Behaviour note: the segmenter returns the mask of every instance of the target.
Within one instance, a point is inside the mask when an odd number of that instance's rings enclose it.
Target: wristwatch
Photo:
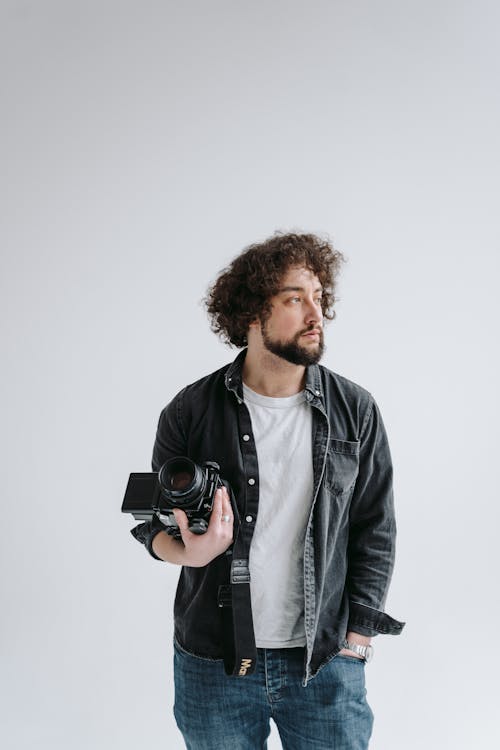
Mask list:
[[[371,661],[374,651],[373,646],[369,645],[362,645],[350,642],[344,640],[342,647],[353,651],[361,656],[367,662]]]

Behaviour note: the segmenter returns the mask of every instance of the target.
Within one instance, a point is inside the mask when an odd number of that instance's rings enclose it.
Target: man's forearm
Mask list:
[[[184,565],[185,547],[183,542],[174,538],[163,531],[161,531],[155,535],[152,542],[152,548],[154,552],[161,560],[179,565]]]

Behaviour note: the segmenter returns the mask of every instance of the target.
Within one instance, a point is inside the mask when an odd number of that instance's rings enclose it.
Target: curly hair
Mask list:
[[[226,343],[241,348],[247,344],[247,333],[250,323],[258,319],[265,321],[271,313],[271,298],[277,294],[282,279],[290,267],[299,266],[309,269],[317,276],[323,288],[322,305],[323,316],[330,321],[336,316],[333,307],[336,300],[335,288],[341,262],[346,260],[342,253],[333,249],[330,243],[313,234],[282,233],[278,231],[264,242],[248,246],[219,275],[204,300],[210,320],[211,329]]]

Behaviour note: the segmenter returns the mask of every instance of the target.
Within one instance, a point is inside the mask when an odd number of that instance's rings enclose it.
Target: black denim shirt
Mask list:
[[[393,469],[387,437],[378,406],[369,392],[354,382],[320,365],[312,365],[306,371],[305,396],[313,411],[313,499],[305,536],[304,559],[304,616],[306,641],[304,685],[339,652],[348,630],[371,637],[379,633],[399,634],[405,625],[383,612],[394,564],[396,531],[392,487]],[[242,366],[246,353],[243,349],[234,362],[182,389],[161,413],[153,452],[152,467],[156,472],[169,457],[184,455],[199,463],[209,460],[217,461],[221,467],[221,476],[229,482],[234,492],[241,525],[240,532],[249,552],[258,512],[259,490],[258,463],[250,416],[242,396]],[[176,640],[187,651],[208,659],[223,658],[222,611],[217,602],[218,586],[227,582],[226,562],[222,554],[203,568],[182,567],[174,604],[174,632]],[[158,520],[142,524],[138,537],[153,556],[152,539],[163,527]]]

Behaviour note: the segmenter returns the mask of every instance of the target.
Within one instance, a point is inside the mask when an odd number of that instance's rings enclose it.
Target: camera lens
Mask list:
[[[199,466],[189,459],[185,457],[177,457],[169,460],[161,467],[159,474],[159,480],[162,496],[166,502],[173,507],[182,505],[186,506],[198,501],[204,494],[206,481],[204,473]]]

